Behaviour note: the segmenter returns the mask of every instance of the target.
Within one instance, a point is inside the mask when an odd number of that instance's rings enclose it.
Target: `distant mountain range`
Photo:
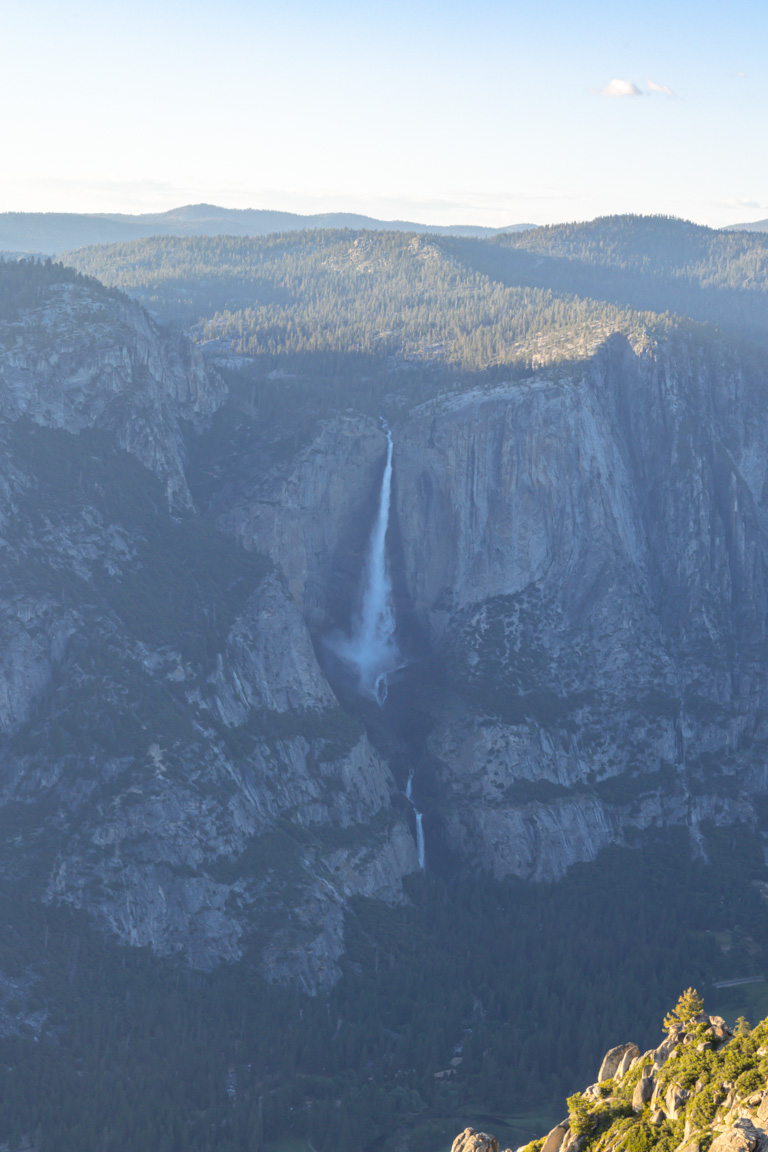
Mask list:
[[[722,230],[725,231],[740,231],[763,232],[768,232],[768,219],[747,223],[733,224]]]
[[[538,227],[531,223],[519,223],[498,229],[476,225],[434,226],[407,220],[383,220],[356,213],[301,214],[260,209],[229,209],[207,204],[181,206],[166,212],[137,214],[106,213],[0,212],[0,253],[17,255],[32,254],[56,255],[89,245],[125,242],[155,236],[202,236],[227,235],[255,237],[281,232],[309,229],[340,229],[402,231],[478,239],[532,231]],[[768,232],[767,220],[730,225],[720,231]]]
[[[9,212],[0,214],[0,252],[19,254],[30,253],[56,254],[88,245],[121,242],[159,235],[217,235],[260,236],[278,232],[320,228],[337,229],[345,228],[418,232],[467,237],[482,237],[527,230],[536,227],[528,222],[498,229],[470,225],[434,226],[408,221],[385,221],[354,213],[329,213],[308,215],[257,209],[228,209],[206,204],[185,206],[162,213],[129,214],[41,213]]]

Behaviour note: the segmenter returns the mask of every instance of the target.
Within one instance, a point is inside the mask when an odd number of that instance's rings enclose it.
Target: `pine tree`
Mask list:
[[[665,1030],[670,1031],[680,1025],[685,1023],[701,1013],[704,1007],[703,1001],[694,988],[689,987],[680,997],[673,1011],[666,1016],[663,1023]]]

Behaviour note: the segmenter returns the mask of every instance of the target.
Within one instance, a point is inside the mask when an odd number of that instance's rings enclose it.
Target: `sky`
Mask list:
[[[620,212],[665,213],[716,226],[768,217],[768,3],[751,0],[624,0],[525,0],[390,0],[386,3],[235,0],[69,1],[0,0],[0,211],[148,212],[195,203],[311,212],[349,211],[434,224],[471,223],[498,227],[523,222],[542,224]]]

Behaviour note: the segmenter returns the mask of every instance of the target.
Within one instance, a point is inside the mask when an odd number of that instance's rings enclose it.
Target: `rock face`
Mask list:
[[[615,1077],[619,1080],[623,1078],[640,1056],[639,1048],[633,1044],[624,1046],[624,1053],[615,1072]]]
[[[570,1126],[568,1121],[564,1121],[551,1130],[544,1141],[541,1152],[559,1152],[563,1145],[570,1131]]]
[[[766,391],[761,376],[720,345],[677,336],[642,356],[616,335],[586,363],[484,391],[467,392],[413,409],[393,429],[395,448],[390,553],[403,642],[413,644],[412,685],[433,721],[424,754],[433,777],[425,826],[470,866],[494,873],[550,881],[633,831],[677,824],[690,828],[694,851],[701,851],[701,822],[755,821],[751,796],[766,788],[768,669],[764,646],[768,528],[762,493],[768,470]],[[327,634],[350,625],[386,450],[385,433],[371,421],[347,412],[319,423],[301,449],[220,486],[212,502],[222,525],[249,546],[264,546],[281,571],[320,652]]]
[[[736,1122],[733,1128],[717,1136],[710,1147],[717,1152],[754,1152],[761,1138],[765,1139],[765,1131],[757,1128],[747,1119],[743,1119]]]
[[[461,855],[497,875],[555,879],[574,861],[593,859],[605,844],[622,841],[626,829],[665,823],[688,825],[695,845],[701,820],[750,820],[748,796],[764,789],[765,712],[768,670],[765,654],[768,536],[765,498],[768,457],[766,394],[763,378],[721,347],[679,338],[640,357],[617,335],[585,365],[418,408],[396,434],[395,471],[404,583],[446,685],[445,706],[438,706],[428,751],[441,766],[441,812],[449,842]]]
[[[635,1112],[641,1112],[646,1104],[650,1102],[654,1091],[655,1085],[653,1075],[650,1066],[645,1066],[642,1071],[640,1078],[635,1087],[632,1098],[632,1107]]]
[[[316,989],[338,975],[345,907],[356,893],[399,901],[403,876],[419,868],[413,832],[390,798],[404,786],[371,741],[355,709],[343,708],[325,640],[354,619],[388,443],[379,423],[352,411],[309,418],[287,411],[270,426],[227,391],[186,342],[161,331],[137,305],[85,282],[61,282],[0,325],[0,807],[11,829],[0,857],[17,871],[35,858],[36,895],[81,907],[123,940],[185,955],[201,967],[239,956],[258,923],[274,924],[260,945],[263,971]],[[426,718],[412,762],[429,765],[429,780],[416,779],[427,838],[440,837],[462,867],[547,881],[638,832],[675,823],[689,828],[697,852],[703,820],[755,822],[753,797],[768,788],[768,390],[756,369],[718,345],[683,334],[639,355],[618,335],[584,363],[412,408],[394,422],[393,502],[388,543],[403,650],[402,698]],[[630,1074],[623,1052],[603,1079]]]
[[[402,876],[419,868],[413,836],[389,803],[395,782],[358,721],[341,711],[315,656],[309,633],[285,575],[263,556],[213,529],[192,504],[187,451],[223,398],[223,387],[182,339],[163,334],[138,305],[84,283],[50,285],[37,304],[0,326],[0,804],[3,869],[28,887],[30,898],[73,904],[123,941],[185,956],[202,969],[237,956],[261,924],[272,924],[259,943],[262,971],[271,979],[294,980],[312,992],[337,979],[346,904],[356,893],[398,902]]]
[[[309,444],[294,457],[246,471],[233,497],[229,492],[219,503],[221,525],[241,539],[247,547],[255,546],[269,554],[285,573],[290,592],[309,626],[316,629],[347,625],[355,601],[386,455],[386,434],[371,421],[360,416],[344,414],[322,422]]]
[[[171,501],[185,507],[190,503],[183,465],[184,447],[182,421],[196,425],[218,408],[225,394],[222,382],[204,368],[201,357],[184,338],[163,334],[141,307],[123,296],[100,290],[98,286],[64,282],[51,285],[37,307],[23,311],[3,327],[0,349],[0,417],[12,423],[23,416],[43,426],[74,432],[96,428],[112,431],[119,446],[132,453],[161,479]]]
[[[608,1051],[603,1059],[598,1075],[598,1084],[607,1080],[612,1079],[619,1074],[619,1070],[623,1064],[640,1055],[639,1050],[633,1042],[612,1048]]]

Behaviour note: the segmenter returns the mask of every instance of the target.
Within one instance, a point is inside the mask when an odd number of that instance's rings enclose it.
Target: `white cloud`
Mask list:
[[[656,93],[664,95],[668,97],[673,97],[676,95],[669,86],[663,84],[659,84],[653,81],[649,80],[647,82],[648,88],[651,93]]]
[[[613,78],[604,88],[599,91],[602,96],[611,98],[620,97],[630,97],[641,96],[645,93],[631,80],[624,80]]]

